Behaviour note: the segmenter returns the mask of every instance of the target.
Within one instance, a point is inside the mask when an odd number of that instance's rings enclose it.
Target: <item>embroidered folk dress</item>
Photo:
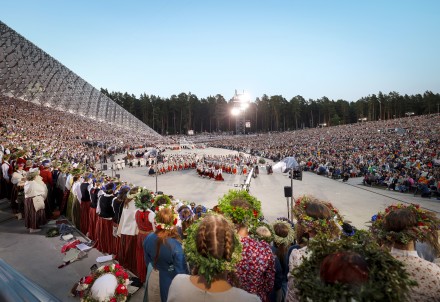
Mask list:
[[[258,241],[248,237],[241,237],[242,249],[242,260],[237,265],[236,274],[240,282],[240,288],[250,293],[258,295],[262,301],[269,301],[268,294],[273,290],[275,275],[275,258],[269,245],[263,241]]]
[[[424,301],[429,302],[440,301],[440,267],[419,257],[416,251],[409,251],[392,248],[391,255],[405,265],[405,270],[410,274],[410,278],[418,282],[418,286],[412,288],[410,292],[410,301]]]

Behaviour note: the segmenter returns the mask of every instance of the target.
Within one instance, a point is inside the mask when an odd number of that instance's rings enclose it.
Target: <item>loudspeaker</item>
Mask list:
[[[103,171],[108,169],[107,165],[105,164],[106,165],[102,165],[102,169]]]
[[[120,174],[115,174],[115,177],[119,179],[120,179]]]
[[[289,186],[284,186],[284,193],[285,197],[292,197],[292,188]]]

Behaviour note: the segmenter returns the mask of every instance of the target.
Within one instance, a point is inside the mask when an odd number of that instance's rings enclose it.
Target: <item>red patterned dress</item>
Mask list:
[[[147,235],[153,231],[153,223],[155,214],[149,210],[146,211],[138,210],[135,215],[135,218],[139,231],[137,235],[136,253],[137,265],[137,270],[138,276],[141,282],[145,282],[146,276],[146,272],[147,270],[145,262],[143,246],[143,242]]]
[[[240,282],[240,288],[250,293],[258,295],[263,302],[269,301],[268,295],[273,289],[275,277],[275,259],[270,247],[266,242],[255,240],[249,237],[243,237],[241,240],[243,246],[242,253],[242,259],[238,264],[236,274]]]

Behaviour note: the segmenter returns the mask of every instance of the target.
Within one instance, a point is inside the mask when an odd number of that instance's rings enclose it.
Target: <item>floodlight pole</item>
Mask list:
[[[292,214],[291,216],[291,212],[293,208],[293,169],[292,167],[290,176],[291,184],[291,201],[290,210],[289,208],[289,204],[288,207],[288,218],[290,221]]]
[[[155,169],[155,191],[157,195],[158,189],[158,181],[157,176],[158,172],[157,169],[157,164],[156,162]]]

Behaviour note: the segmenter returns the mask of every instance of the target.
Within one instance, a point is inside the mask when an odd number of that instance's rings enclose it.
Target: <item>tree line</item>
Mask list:
[[[325,96],[318,99],[306,99],[299,95],[288,100],[280,95],[268,96],[264,95],[255,99],[244,112],[246,121],[250,121],[250,128],[246,129],[247,133],[256,133],[272,131],[286,131],[312,127],[341,125],[363,121],[371,121],[384,120],[408,116],[412,113],[416,115],[439,113],[440,94],[427,91],[422,94],[409,95],[401,95],[396,92],[372,94],[353,102],[340,99],[336,100],[331,100]],[[139,98],[132,94],[117,92],[110,92],[106,89],[101,88],[101,92],[106,95],[129,112],[162,135],[186,134],[188,130],[192,130],[196,133],[207,132],[235,132],[236,117],[231,114],[234,103],[232,98],[227,100],[220,94],[199,99],[196,95],[189,93],[182,93],[166,98],[153,95],[141,94]]]

